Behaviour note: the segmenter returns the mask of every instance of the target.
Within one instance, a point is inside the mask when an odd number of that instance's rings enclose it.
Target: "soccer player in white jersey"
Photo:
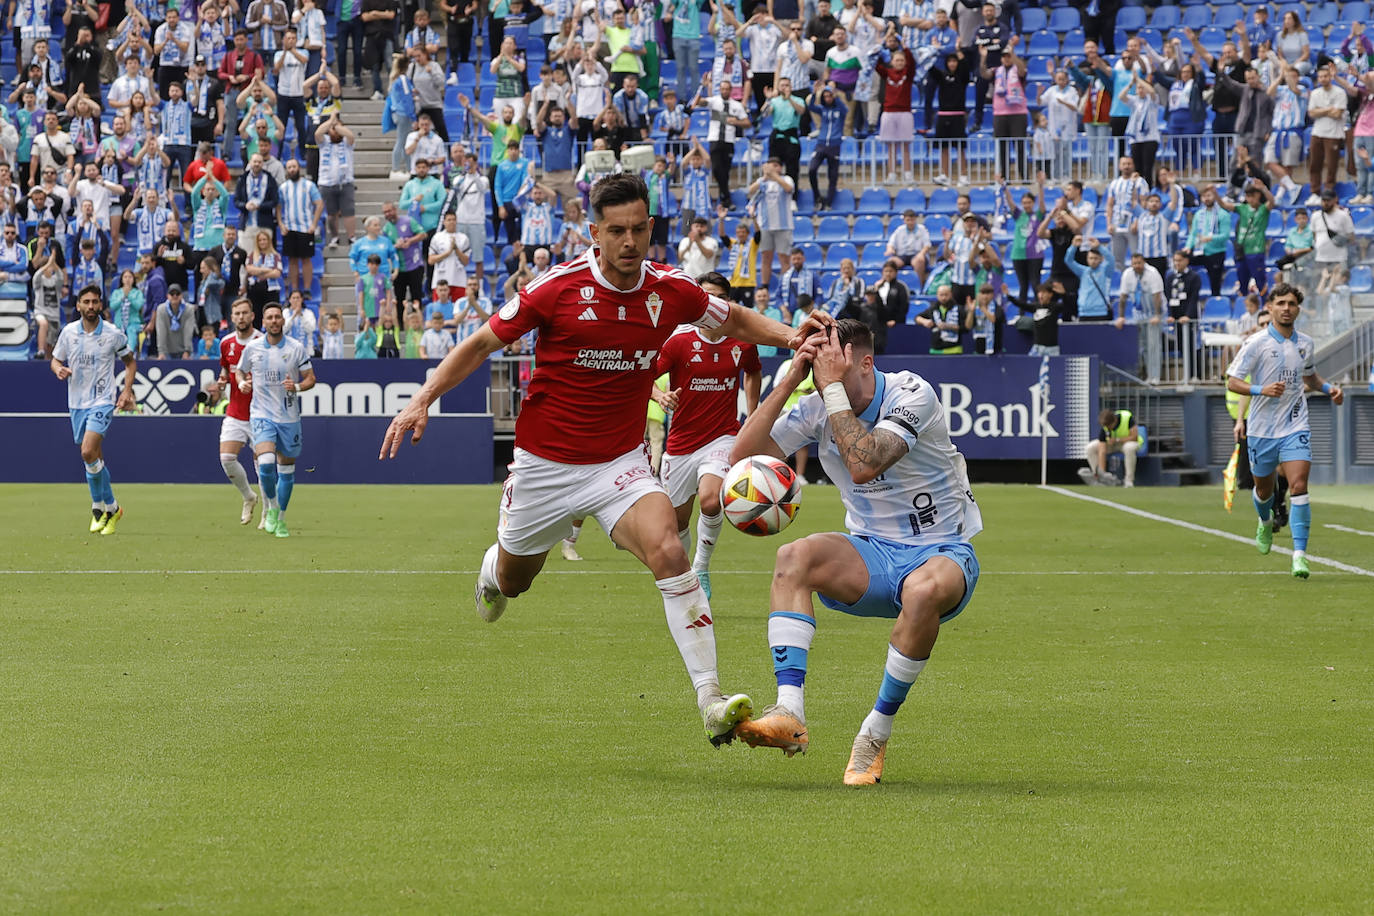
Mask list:
[[[744,391],[746,415],[757,408],[763,377],[757,348],[721,334],[688,325],[678,329],[666,342],[659,354],[654,372],[669,374],[668,390],[651,387],[651,396],[662,408],[673,412],[661,467],[663,480],[676,515],[678,532],[685,551],[689,545],[689,528],[694,500],[701,504],[692,566],[708,599],[712,596],[709,564],[723,524],[720,496],[723,482],[730,467],[729,456],[739,426],[738,411],[739,390]],[[710,272],[697,278],[698,283],[707,293],[729,301],[731,284],[720,273]]]
[[[877,701],[859,729],[844,776],[845,785],[870,785],[880,780],[894,716],[929,657],[941,624],[959,614],[971,599],[979,574],[979,563],[969,540],[983,528],[980,513],[971,493],[963,458],[952,444],[938,394],[926,380],[912,373],[874,371],[872,332],[860,321],[844,318],[829,337],[815,337],[803,345],[788,372],[741,429],[730,460],[765,453],[781,459],[812,442],[819,443],[820,461],[845,502],[847,534],[820,532],[780,547],[772,581],[768,635],[778,687],[778,700],[757,720],[741,723],[736,734],[752,746],[781,747],[789,756],[808,747],[803,695],[808,652],[816,629],[811,598],[813,591],[827,607],[860,616],[895,618]],[[783,405],[810,370],[818,392],[803,398],[784,416]]]
[[[1281,466],[1289,485],[1290,503],[1289,522],[1293,540],[1292,576],[1305,579],[1311,574],[1306,554],[1311,521],[1308,481],[1311,463],[1310,428],[1305,393],[1320,390],[1338,406],[1344,401],[1341,387],[1322,381],[1313,367],[1315,348],[1312,338],[1294,329],[1304,295],[1298,287],[1280,282],[1270,291],[1267,307],[1272,322],[1267,330],[1251,335],[1228,367],[1228,390],[1251,397],[1247,422],[1247,448],[1254,480],[1253,501],[1259,518],[1255,541],[1260,554],[1270,553],[1274,528],[1272,516],[1276,470]]]
[[[131,410],[136,406],[133,387],[136,371],[136,360],[123,331],[102,319],[103,297],[99,287],[86,286],[77,293],[76,308],[81,317],[62,328],[49,365],[57,378],[68,382],[68,399],[74,438],[80,448],[92,501],[91,533],[114,534],[123,512],[113,494],[110,473],[103,460],[103,442],[116,410]],[[125,371],[124,388],[115,398],[115,363],[123,361]]]
[[[251,301],[246,298],[239,298],[232,303],[231,311],[232,331],[220,339],[220,384],[229,394],[229,403],[222,421],[219,439],[219,458],[226,475],[243,497],[240,524],[250,524],[259,497],[252,490],[247,474],[238,457],[242,447],[252,442],[250,419],[252,394],[231,383],[231,376],[237,369],[244,349],[254,340],[262,336],[261,332],[253,327],[254,313]],[[266,528],[266,512],[264,508],[260,527]]]
[[[624,173],[601,178],[591,189],[593,247],[578,258],[557,266],[527,286],[446,357],[387,430],[379,457],[394,456],[407,432],[420,442],[433,401],[485,364],[487,356],[533,329],[538,331],[534,374],[516,426],[515,455],[503,491],[498,539],[485,553],[475,591],[476,608],[481,619],[494,622],[504,611],[509,599],[529,589],[551,549],[566,536],[571,520],[591,515],[619,546],[629,551],[652,572],[661,594],[670,631],[687,668],[709,740],[717,745],[733,740],[735,726],[752,712],[752,700],[742,694],[726,697],[719,685],[711,607],[686,557],[671,502],[653,473],[643,443],[645,407],[654,380],[654,357],[679,325],[688,324],[753,343],[792,348],[832,320],[815,313],[797,329],[710,296],[680,270],[646,261],[652,231],[647,184],[636,174]]]
[[[269,303],[264,310],[262,322],[264,335],[252,341],[243,350],[235,374],[239,391],[252,392],[250,424],[260,483],[267,504],[265,531],[280,538],[290,537],[285,517],[294,485],[294,467],[301,450],[301,432],[299,394],[315,386],[316,380],[309,354],[297,340],[284,336],[284,316],[279,303]]]

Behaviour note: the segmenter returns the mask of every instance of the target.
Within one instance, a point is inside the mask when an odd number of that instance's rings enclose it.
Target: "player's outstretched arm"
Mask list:
[[[819,309],[813,309],[804,322],[795,329],[786,324],[767,317],[754,310],[732,305],[727,318],[719,328],[724,334],[748,343],[773,346],[796,350],[813,334],[824,331],[835,323],[834,317]]]
[[[1309,392],[1319,391],[1329,395],[1333,403],[1338,406],[1343,403],[1343,389],[1338,385],[1328,383],[1315,373],[1304,377],[1305,390]]]
[[[389,426],[379,452],[379,460],[396,457],[406,431],[413,431],[412,444],[418,444],[427,425],[429,408],[439,397],[459,384],[486,362],[487,356],[505,346],[487,324],[461,343],[446,356],[426,382]]]

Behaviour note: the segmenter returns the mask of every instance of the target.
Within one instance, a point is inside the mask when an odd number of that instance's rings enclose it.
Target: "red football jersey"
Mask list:
[[[610,461],[634,449],[643,441],[649,390],[656,376],[654,366],[658,351],[681,323],[715,329],[728,318],[730,304],[707,295],[696,283],[675,268],[644,261],[639,283],[633,291],[618,290],[603,278],[596,260],[598,249],[593,248],[572,261],[554,268],[505,304],[489,322],[497,338],[508,344],[533,329],[538,329],[534,372],[516,424],[516,445],[541,458],[567,464],[596,464]]]
[[[220,367],[228,375],[229,395],[229,404],[226,411],[227,415],[236,419],[247,421],[250,417],[249,411],[252,397],[252,392],[244,393],[239,390],[234,372],[239,363],[242,352],[247,343],[239,339],[237,331],[231,331],[220,339]],[[249,341],[262,336],[262,331],[253,328]]]
[[[665,448],[668,454],[678,456],[689,454],[722,436],[737,434],[740,428],[737,393],[740,373],[761,372],[761,366],[756,347],[727,336],[716,342],[708,341],[695,327],[684,327],[673,334],[661,349],[655,372],[669,372],[669,390],[681,390],[678,406],[674,412]]]

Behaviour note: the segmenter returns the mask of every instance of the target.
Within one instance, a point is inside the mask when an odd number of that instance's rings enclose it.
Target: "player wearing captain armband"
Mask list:
[[[781,457],[818,442],[820,461],[845,503],[848,534],[819,532],[779,548],[771,589],[768,635],[778,686],[778,699],[759,719],[740,724],[736,734],[752,746],[781,747],[789,756],[806,749],[809,741],[803,702],[807,657],[816,629],[811,597],[814,592],[826,606],[853,615],[894,619],[877,701],[859,729],[843,779],[847,785],[870,785],[880,781],[894,717],[929,658],[941,624],[959,614],[972,598],[980,567],[969,540],[983,528],[980,513],[970,490],[963,457],[952,444],[938,394],[927,381],[911,372],[882,372],[874,370],[872,333],[860,320],[842,319],[830,336],[814,336],[799,349],[792,366],[738,433],[731,461],[759,454]],[[811,370],[818,392],[804,398],[782,416],[783,404]]]
[[[1252,396],[1246,425],[1248,454],[1254,481],[1253,500],[1259,518],[1255,541],[1261,555],[1271,551],[1274,529],[1272,514],[1276,470],[1281,466],[1290,489],[1290,525],[1293,541],[1291,575],[1305,580],[1311,574],[1306,553],[1311,522],[1311,509],[1308,484],[1312,455],[1306,393],[1320,390],[1337,406],[1344,402],[1341,387],[1324,382],[1314,369],[1315,346],[1312,338],[1294,329],[1303,299],[1301,288],[1280,282],[1269,293],[1267,308],[1272,320],[1268,329],[1249,336],[1227,370],[1227,390]]]
[[[653,475],[643,443],[644,411],[655,376],[655,359],[674,330],[685,324],[750,343],[794,347],[833,320],[819,315],[797,330],[709,295],[682,271],[646,260],[652,232],[648,188],[638,175],[625,173],[603,177],[591,189],[593,247],[579,257],[554,267],[530,284],[447,356],[387,430],[380,457],[395,456],[406,433],[419,442],[433,401],[484,365],[489,354],[536,329],[535,369],[517,422],[514,459],[502,493],[497,541],[485,553],[475,590],[475,605],[481,619],[494,622],[505,610],[509,599],[529,590],[549,551],[565,537],[572,519],[593,516],[616,544],[634,554],[654,575],[671,633],[689,673],[708,739],[717,745],[733,740],[736,726],[752,712],[751,700],[743,694],[726,696],[718,681],[712,609],[678,537],[677,517],[663,487]]]

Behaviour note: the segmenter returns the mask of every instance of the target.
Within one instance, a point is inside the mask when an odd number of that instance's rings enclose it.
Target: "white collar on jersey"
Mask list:
[[[648,269],[648,263],[647,259],[641,261],[641,270],[639,279],[635,286],[627,290],[619,288],[607,281],[600,270],[598,253],[599,246],[594,245],[583,255],[589,262],[591,271],[597,283],[608,290],[620,293],[630,293],[638,291],[643,285]]]

